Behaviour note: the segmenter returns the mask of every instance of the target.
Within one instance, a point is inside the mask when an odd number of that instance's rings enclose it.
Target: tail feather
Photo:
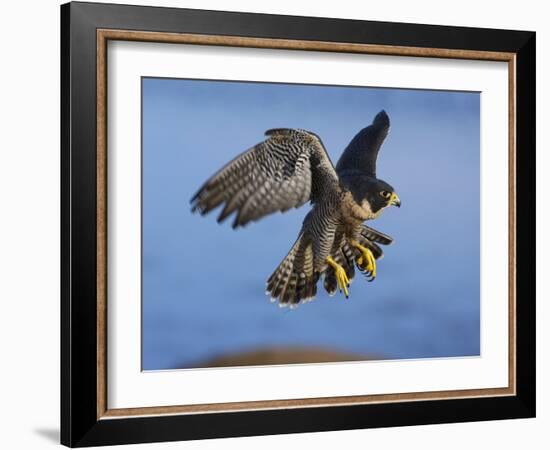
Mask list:
[[[323,285],[326,291],[329,295],[329,296],[333,296],[336,293],[337,289],[337,280],[335,275],[335,271],[331,268],[327,268],[326,272],[325,273],[324,281]]]
[[[311,279],[305,290],[304,300],[309,301],[315,298],[315,297],[317,293],[317,283],[319,279],[319,274],[317,271]]]
[[[349,280],[352,281],[355,275],[354,254],[353,250],[347,242],[345,242],[341,249],[341,250],[345,264],[343,264],[344,269],[346,270],[346,274]]]
[[[359,243],[365,247],[371,250],[376,260],[383,258],[383,251],[380,245],[389,245],[394,241],[391,237],[376,230],[365,225],[362,225],[362,228],[358,238]],[[356,258],[359,256],[357,253]]]
[[[296,302],[294,300],[296,297],[297,275],[294,271],[290,276],[282,293],[282,297],[281,301],[285,304],[289,303],[291,304]]]
[[[376,243],[384,245],[389,245],[393,242],[393,238],[379,231],[365,225],[362,225],[361,236],[370,241]]]
[[[314,298],[317,292],[317,283],[321,274],[314,269],[313,247],[311,242],[301,233],[287,255],[267,281],[266,293],[275,301],[279,301],[280,307],[289,305],[293,307],[304,301]],[[394,241],[391,237],[369,227],[363,225],[358,238],[360,244],[370,249],[377,260],[384,256],[380,245],[388,245]],[[336,243],[333,258],[345,270],[349,280],[354,280],[356,260],[359,256],[357,250],[351,247],[343,235],[341,244]],[[333,268],[329,266],[325,271],[323,283],[325,289],[330,295],[334,295],[338,287],[335,273]]]
[[[383,256],[383,251],[379,245],[366,239],[361,239],[360,238],[359,243],[364,246],[371,250],[376,260],[381,259]]]
[[[294,306],[307,299],[314,297],[316,292],[316,284],[320,275],[315,272],[313,264],[313,251],[311,243],[301,234],[287,255],[268,279],[266,293],[275,299],[279,300],[280,306]]]

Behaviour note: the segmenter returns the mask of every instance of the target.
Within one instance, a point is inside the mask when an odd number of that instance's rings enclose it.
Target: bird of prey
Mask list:
[[[306,216],[297,239],[287,255],[268,279],[266,293],[281,306],[294,307],[315,297],[320,276],[324,275],[324,287],[331,296],[338,289],[348,297],[350,283],[355,276],[355,265],[371,282],[376,276],[376,260],[384,254],[378,244],[387,245],[393,242],[392,238],[365,225],[364,221],[376,219],[387,206],[400,206],[400,199],[391,185],[376,177],[376,162],[380,148],[389,131],[390,123],[388,115],[382,110],[375,117],[372,124],[362,129],[351,141],[334,167],[319,136],[303,129],[278,128],[266,131],[267,139],[236,157],[210,178],[191,199],[192,211],[206,214],[218,206],[224,205],[217,222],[222,222],[234,212],[233,228],[237,228],[277,211],[285,212],[291,208],[297,208],[310,201],[313,206]]]

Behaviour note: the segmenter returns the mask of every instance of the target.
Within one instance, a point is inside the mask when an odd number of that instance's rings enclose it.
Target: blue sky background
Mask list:
[[[273,346],[310,346],[389,358],[423,358],[479,355],[480,345],[480,263],[479,258],[480,106],[478,93],[372,88],[341,87],[145,78],[143,84],[143,370],[193,367],[212,357]],[[359,274],[353,282],[349,301],[339,294],[330,299],[319,284],[317,299],[294,310],[280,309],[265,296],[265,282],[295,240],[308,207],[270,216],[237,231],[230,228],[231,219],[222,225],[216,224],[217,210],[205,217],[191,214],[189,200],[205,180],[236,155],[262,140],[265,129],[280,127],[305,128],[320,135],[334,164],[349,141],[384,108],[391,119],[391,130],[378,157],[378,176],[393,185],[402,200],[402,208],[390,208],[370,225],[394,237],[394,245],[385,248],[385,257],[378,263],[378,279],[368,284]]]

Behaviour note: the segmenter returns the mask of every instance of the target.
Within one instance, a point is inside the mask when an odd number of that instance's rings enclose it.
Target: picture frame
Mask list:
[[[535,124],[535,32],[319,18],[72,2],[61,6],[61,443],[71,447],[289,433],[535,417]],[[218,402],[195,405],[151,405],[141,408],[108,408],[107,343],[109,339],[107,296],[108,261],[107,254],[107,192],[108,154],[107,80],[108,42],[123,41],[280,50],[292,50],[298,56],[307,51],[350,54],[504,62],[508,68],[508,229],[508,383],[507,387],[349,396],[333,396],[256,401]]]

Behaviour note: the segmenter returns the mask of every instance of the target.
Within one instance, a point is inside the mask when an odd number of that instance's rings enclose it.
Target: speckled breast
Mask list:
[[[346,191],[343,196],[342,205],[342,215],[345,221],[353,225],[357,225],[367,220],[371,220],[377,218],[380,214],[382,210],[378,210],[375,214],[371,209],[369,204],[365,199],[361,204],[357,203],[350,192]]]

